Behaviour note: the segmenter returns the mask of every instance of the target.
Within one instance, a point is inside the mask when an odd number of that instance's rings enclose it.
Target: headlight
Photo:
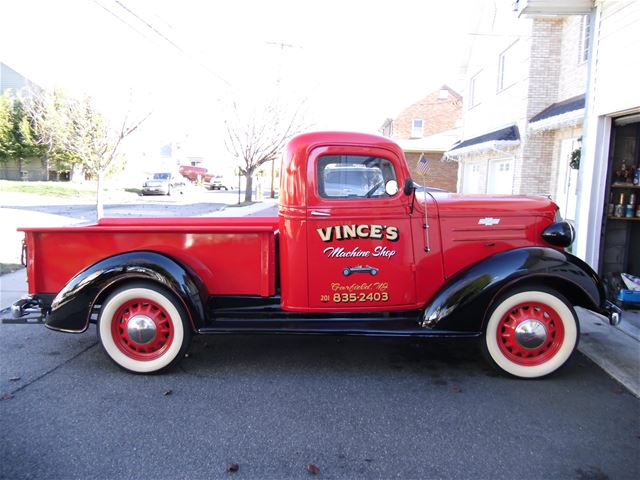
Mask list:
[[[575,237],[574,227],[568,221],[557,221],[546,227],[542,234],[543,239],[552,245],[565,248],[572,244]]]

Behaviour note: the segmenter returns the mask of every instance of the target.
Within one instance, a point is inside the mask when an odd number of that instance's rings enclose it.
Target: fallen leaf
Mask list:
[[[165,396],[171,395],[173,393],[172,389],[170,389],[166,391],[162,394]]]
[[[234,473],[238,471],[239,469],[239,464],[235,463],[229,463],[227,467],[227,472]]]
[[[12,377],[8,380],[14,382],[17,381],[18,381],[22,378],[20,377]]]
[[[613,387],[613,393],[617,394],[618,395],[625,393],[625,389],[620,385],[617,385]]]
[[[455,393],[459,393],[463,391],[462,390],[461,387],[457,386],[453,386],[451,389],[451,391]]]
[[[0,397],[0,400],[9,400],[14,398],[15,397],[11,394],[7,393],[7,394],[2,395],[2,397]]]
[[[313,475],[319,474],[320,472],[320,470],[316,465],[312,464],[308,464],[306,468],[309,473]]]

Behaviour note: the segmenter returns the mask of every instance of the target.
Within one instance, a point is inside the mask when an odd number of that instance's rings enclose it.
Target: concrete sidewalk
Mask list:
[[[605,318],[584,309],[577,307],[581,330],[581,336],[578,349],[610,375],[631,391],[635,396],[640,397],[640,342],[635,338],[619,328],[612,327]],[[27,292],[26,275],[26,268],[18,271],[0,276],[0,311],[5,309]],[[252,206],[253,213],[258,213],[265,209]],[[0,312],[0,318],[10,315],[8,311]]]
[[[260,214],[265,211],[273,211],[273,215],[277,215],[277,207],[278,199],[272,199],[268,198],[250,205],[242,206],[228,205],[220,210],[211,213],[206,215],[208,217],[232,217],[255,216],[261,216]]]
[[[26,269],[23,268],[12,273],[5,274],[0,276],[0,311],[11,306],[18,299],[27,294]],[[4,315],[0,314],[1,319]]]

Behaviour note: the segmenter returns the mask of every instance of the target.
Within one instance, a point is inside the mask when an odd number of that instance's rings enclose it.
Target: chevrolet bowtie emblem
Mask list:
[[[500,223],[500,219],[499,218],[485,217],[486,218],[479,219],[478,224],[481,225],[489,226],[496,225]]]

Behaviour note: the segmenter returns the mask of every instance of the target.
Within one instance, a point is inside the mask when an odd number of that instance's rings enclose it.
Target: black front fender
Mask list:
[[[527,283],[540,285],[555,289],[566,297],[572,303],[592,310],[601,311],[605,298],[604,288],[597,274],[582,260],[568,253],[544,247],[529,247],[498,253],[458,273],[438,292],[426,307],[422,323],[423,327],[440,330],[481,332],[483,328],[487,313],[495,298],[508,288]]]
[[[53,301],[45,322],[47,327],[56,330],[77,333],[84,332],[88,327],[93,306],[100,295],[112,286],[129,279],[144,279],[158,283],[173,292],[182,302],[190,317],[191,324],[194,329],[199,327],[204,318],[204,304],[200,284],[196,276],[172,259],[164,255],[148,251],[138,251],[116,255],[97,262],[76,275],[57,295]]]

